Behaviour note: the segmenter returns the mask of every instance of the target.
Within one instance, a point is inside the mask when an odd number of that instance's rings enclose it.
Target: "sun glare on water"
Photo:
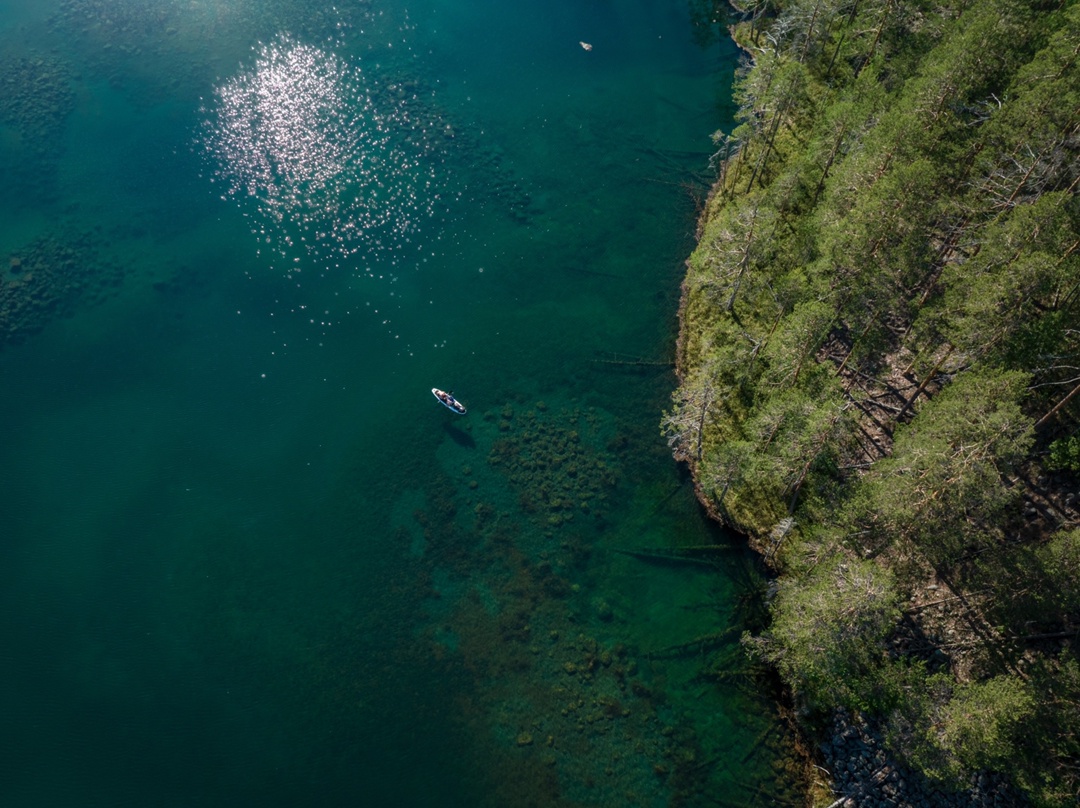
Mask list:
[[[309,266],[321,271],[333,270],[393,281],[412,262],[417,269],[431,252],[422,242],[437,239],[437,227],[423,224],[446,208],[445,126],[416,82],[381,80],[332,53],[283,35],[254,49],[254,62],[221,84],[204,104],[200,143],[210,160],[212,181],[223,186],[222,198],[235,201],[248,212],[262,252],[291,276]]]
[[[439,206],[438,137],[433,124],[410,110],[410,93],[399,86],[383,86],[337,56],[285,36],[257,48],[254,65],[218,86],[206,113],[204,144],[216,163],[216,177],[226,185],[225,196],[254,198],[266,223],[286,229],[277,235],[295,238],[317,252],[348,254],[377,241],[390,242],[415,234],[422,219],[429,217]]]

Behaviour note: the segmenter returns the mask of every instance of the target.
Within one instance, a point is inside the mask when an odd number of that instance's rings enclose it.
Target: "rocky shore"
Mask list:
[[[837,799],[827,808],[1017,808],[1031,804],[1016,792],[1002,775],[984,772],[974,775],[966,789],[951,793],[944,792],[924,777],[896,761],[886,750],[879,730],[858,716],[839,709],[835,714],[830,732],[820,746],[825,771],[832,781],[832,787]]]

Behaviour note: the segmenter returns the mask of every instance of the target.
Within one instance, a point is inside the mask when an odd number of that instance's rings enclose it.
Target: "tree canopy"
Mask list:
[[[678,457],[692,464],[705,506],[750,537],[780,576],[771,629],[749,643],[818,714],[842,705],[863,710],[885,724],[898,752],[929,775],[956,783],[974,768],[1002,769],[1039,804],[1064,805],[1080,800],[1080,709],[1043,709],[1042,704],[1077,702],[1080,548],[1080,98],[1080,2],[1061,0],[763,0],[735,5],[742,14],[732,31],[748,55],[736,81],[737,126],[715,135],[718,173],[684,283],[678,363],[681,384],[663,424]]]

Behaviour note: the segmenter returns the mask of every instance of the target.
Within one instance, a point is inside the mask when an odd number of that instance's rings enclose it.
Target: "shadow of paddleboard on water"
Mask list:
[[[458,428],[448,423],[443,425],[443,428],[452,440],[460,446],[471,449],[476,449],[476,442],[469,434]]]

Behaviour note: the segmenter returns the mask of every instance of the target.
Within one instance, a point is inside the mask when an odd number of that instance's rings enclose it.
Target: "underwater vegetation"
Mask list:
[[[501,468],[519,495],[519,505],[524,512],[535,515],[545,525],[553,529],[580,520],[592,520],[602,527],[606,500],[617,482],[617,466],[609,451],[593,449],[578,431],[596,424],[595,414],[578,410],[550,415],[542,400],[533,408],[517,414],[510,404],[487,418],[496,420],[501,437],[494,441],[488,455],[488,463]]]
[[[123,266],[103,254],[101,237],[91,233],[59,233],[35,239],[7,257],[6,268],[0,275],[0,346],[20,343],[41,330],[56,317],[70,315],[78,306],[91,305],[104,301],[121,284],[127,271]]]
[[[688,641],[639,639],[641,614],[626,605],[618,584],[604,584],[602,570],[612,563],[611,531],[624,515],[620,480],[634,461],[633,446],[606,410],[573,404],[511,401],[475,415],[447,455],[468,462],[445,461],[443,474],[426,489],[426,505],[412,514],[423,535],[422,565],[428,588],[425,635],[435,664],[470,684],[460,706],[476,745],[464,753],[482,759],[496,804],[517,804],[526,790],[533,805],[711,805],[717,785],[728,777],[727,748],[706,737],[675,691],[683,675],[705,693],[748,689],[752,699],[763,684],[741,654],[737,634],[723,618],[707,619],[718,604],[706,601],[684,620],[675,612],[672,624],[702,625],[704,633]],[[769,724],[743,749],[744,763],[754,762],[722,805],[748,805],[761,798],[792,805],[789,737],[775,724]],[[720,548],[700,547],[693,563],[673,576],[721,576],[724,569],[750,587],[758,579]],[[672,575],[671,571],[635,559],[633,575]],[[756,768],[758,754],[781,762],[765,774]],[[737,622],[747,617],[741,607],[730,617]]]

